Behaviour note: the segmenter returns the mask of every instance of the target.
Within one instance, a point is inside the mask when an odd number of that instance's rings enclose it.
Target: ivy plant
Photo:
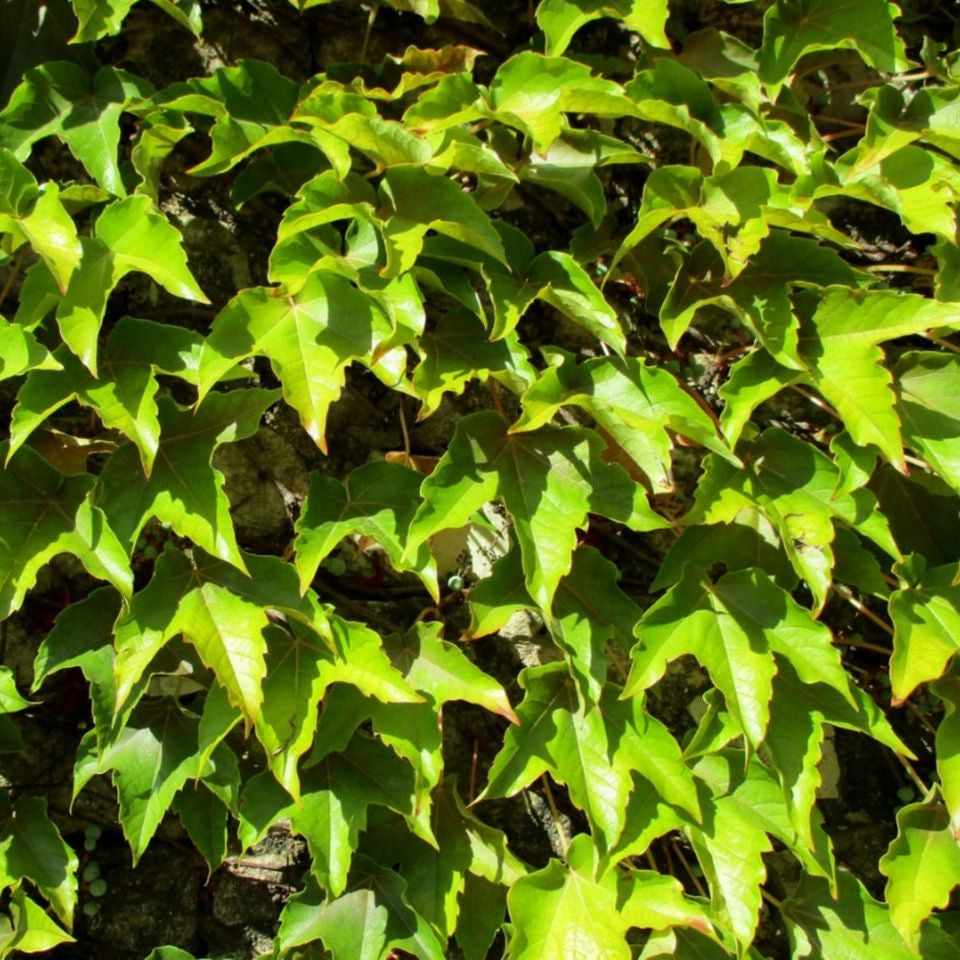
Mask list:
[[[290,17],[364,13],[354,57],[299,76],[277,60],[207,58],[205,72],[155,82],[111,58],[145,5],[129,0],[71,0],[73,37],[60,48],[42,22],[0,114],[0,365],[7,430],[0,472],[0,619],[32,619],[66,553],[73,579],[39,633],[33,668],[0,664],[0,751],[26,751],[24,732],[64,671],[80,671],[92,721],[75,745],[74,800],[99,776],[115,785],[118,822],[136,864],[167,818],[177,818],[212,872],[282,823],[306,842],[310,869],[279,915],[273,957],[594,958],[960,957],[960,539],[960,261],[955,204],[960,197],[959,73],[945,19],[911,0],[727,0],[707,14],[682,0],[544,0],[534,5],[458,0],[292,1]],[[0,958],[68,943],[93,873],[73,849],[80,829],[33,784],[9,782],[0,794]],[[313,451],[309,482],[292,500],[287,541],[265,548],[239,533],[227,452],[282,421]],[[825,783],[837,729],[884,758],[891,795],[885,853],[868,868],[839,850]],[[232,210],[262,204],[258,262],[225,293],[204,282],[181,191],[215,191]],[[372,403],[401,440],[346,465],[334,456],[352,404]],[[520,794],[542,800],[554,849],[533,863],[497,811]],[[440,543],[465,529],[495,545],[486,564],[444,561]],[[152,0],[200,44],[207,6],[197,0]],[[532,622],[538,657],[503,661],[508,621]],[[392,50],[389,24],[441,40]],[[478,723],[471,762],[454,745],[464,715]],[[185,960],[183,948],[156,944],[155,960]],[[679,711],[669,703],[679,677],[687,691]]]

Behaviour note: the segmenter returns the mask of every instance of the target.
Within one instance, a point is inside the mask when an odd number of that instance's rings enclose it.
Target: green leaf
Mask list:
[[[817,854],[811,855],[794,831],[778,785],[772,774],[755,759],[748,762],[742,751],[726,751],[702,758],[695,767],[695,773],[707,786],[712,797],[702,799],[703,829],[686,831],[710,885],[713,905],[724,908],[729,928],[741,949],[746,948],[753,939],[759,917],[762,884],[766,876],[763,854],[773,849],[767,833],[781,841],[801,862],[808,872],[833,878],[833,864],[827,836],[817,828]]]
[[[610,847],[622,833],[627,798],[632,788],[631,773],[634,769],[655,785],[664,798],[697,815],[698,805],[690,774],[681,762],[679,748],[664,726],[643,711],[638,700],[618,702],[619,688],[607,686],[598,705],[584,706],[563,662],[524,670],[519,679],[527,694],[517,710],[520,725],[507,731],[503,747],[493,762],[482,798],[514,795],[546,771],[568,788],[572,802],[585,812],[601,847]]]
[[[462,190],[457,183],[443,176],[436,176],[415,165],[407,164],[389,167],[381,182],[381,213],[383,217],[383,237],[387,255],[387,264],[383,271],[383,276],[395,276],[411,268],[422,249],[424,236],[431,230],[469,245],[503,264],[507,263],[502,240],[490,219],[481,209],[474,198]]]
[[[444,950],[432,929],[407,903],[405,881],[392,870],[381,867],[366,857],[360,857],[349,891],[334,899],[325,899],[315,885],[309,884],[290,904],[282,916],[278,942],[281,953],[319,938],[335,960],[377,960],[394,949],[411,953],[421,960],[443,960]]]
[[[908,948],[891,922],[887,906],[871,897],[859,879],[841,870],[838,874],[838,892],[833,896],[824,880],[805,877],[796,892],[784,902],[782,914],[786,923],[794,957],[820,956],[826,960],[841,960],[875,951],[892,960],[908,960],[918,955]]]
[[[764,18],[763,43],[759,53],[760,77],[766,83],[779,83],[787,78],[798,59],[806,53],[817,50],[854,49],[871,66],[881,72],[892,73],[905,70],[909,65],[902,42],[895,29],[893,19],[900,14],[897,5],[883,0],[778,0],[768,10]]]
[[[139,137],[131,152],[131,164],[141,179],[141,183],[136,187],[136,193],[147,195],[157,203],[159,199],[161,171],[164,163],[180,141],[194,132],[194,128],[188,124],[183,116],[173,111],[155,110],[143,118]]]
[[[537,22],[547,39],[547,54],[558,57],[563,54],[575,33],[588,22],[603,17],[612,17],[622,20],[627,28],[640,34],[647,43],[656,47],[669,47],[669,42],[664,31],[667,17],[667,3],[663,0],[652,3],[639,0],[564,0],[544,0],[538,6],[536,14]]]
[[[326,618],[312,596],[301,598],[296,586],[296,576],[291,566],[276,558],[248,556],[240,559],[251,575],[241,574],[235,567],[202,555],[195,555],[192,560],[178,550],[167,547],[158,559],[149,585],[136,594],[127,613],[116,624],[117,661],[115,666],[117,706],[121,706],[159,649],[171,638],[181,632],[196,648],[205,664],[213,671],[231,703],[242,711],[248,729],[258,719],[263,698],[262,683],[266,672],[265,659],[266,644],[261,632],[268,621],[267,609],[279,611],[326,634]]]
[[[11,669],[4,665],[0,665],[0,714],[6,714],[16,712],[31,706],[30,702],[24,699],[17,690],[15,675]]]
[[[201,5],[199,0],[152,0],[152,2],[182,26],[189,30],[198,37],[202,32]]]
[[[344,279],[329,273],[314,273],[299,292],[289,297],[274,288],[259,287],[241,291],[218,315],[201,351],[198,383],[201,399],[237,363],[253,354],[268,356],[281,383],[286,401],[296,409],[306,430],[322,450],[326,450],[325,428],[329,406],[339,397],[349,364],[356,358],[371,364],[374,349],[390,332],[388,321],[374,300]]]
[[[263,684],[263,704],[255,719],[257,736],[267,755],[269,767],[278,781],[296,801],[300,799],[299,760],[312,745],[317,725],[318,707],[326,686],[322,668],[330,656],[329,647],[315,634],[290,622],[285,629],[271,626],[267,634],[266,677]]]
[[[184,950],[174,946],[160,946],[151,951],[146,960],[196,960],[193,955]]]
[[[901,555],[883,514],[879,512],[873,494],[864,487],[839,496],[840,474],[833,461],[814,447],[777,428],[770,428],[755,441],[749,452],[741,451],[749,465],[747,470],[737,471],[726,461],[712,456],[705,461],[705,471],[699,482],[694,506],[686,517],[687,523],[736,523],[752,508],[759,507],[778,532],[781,543],[795,571],[807,581],[816,599],[816,611],[824,605],[833,562],[834,522],[838,520],[856,529],[893,557]]]
[[[102,212],[94,226],[94,237],[82,239],[83,257],[57,310],[57,321],[64,341],[96,377],[97,373],[97,339],[110,293],[126,273],[144,272],[175,296],[206,303],[207,299],[196,283],[188,268],[179,232],[156,210],[148,196],[134,196],[113,203]]]
[[[153,101],[165,111],[192,112],[214,117],[216,121],[210,131],[211,153],[206,159],[191,168],[190,173],[195,176],[209,176],[226,172],[254,151],[277,143],[296,142],[317,145],[309,132],[288,125],[299,97],[299,86],[281,74],[271,63],[255,60],[244,60],[235,66],[221,67],[211,76],[174,84],[155,97]]]
[[[555,620],[550,628],[557,643],[565,653],[570,671],[580,682],[581,695],[587,703],[599,703],[602,688],[606,681],[608,657],[607,646],[611,644],[616,663],[632,646],[633,630],[641,615],[641,609],[617,586],[621,571],[592,547],[581,547],[575,551],[570,573],[560,582],[554,601]]]
[[[0,956],[5,957],[9,956],[8,950],[23,953],[38,953],[50,950],[64,943],[74,942],[74,938],[55,923],[47,914],[21,887],[11,893],[10,912],[13,922],[12,928],[6,936],[2,921],[6,919],[0,914]]]
[[[916,951],[919,947],[920,926],[935,908],[943,909],[948,905],[952,889],[960,882],[960,842],[953,831],[949,814],[943,805],[935,800],[906,805],[897,814],[898,833],[879,863],[879,869],[888,879],[885,896],[890,908],[890,921],[909,945]]]
[[[635,870],[619,880],[618,887],[619,911],[631,927],[662,930],[675,926],[691,926],[706,934],[711,934],[712,928],[704,905],[686,897],[681,882],[674,877],[664,875],[652,870]]]
[[[305,888],[286,903],[280,917],[280,925],[277,936],[277,950],[281,957],[293,948],[321,940],[335,960],[379,960],[386,948],[386,932],[389,921],[389,912],[385,904],[379,904],[373,890],[365,888],[349,892],[332,900],[328,899],[311,877]]]
[[[352,683],[366,694],[387,703],[414,704],[421,699],[412,686],[391,664],[381,648],[378,636],[360,625],[331,618],[331,636],[326,640],[295,622],[288,622],[284,631],[275,626],[268,629],[267,674],[263,686],[263,706],[256,718],[256,734],[267,753],[269,766],[278,780],[296,801],[301,794],[298,761],[313,745],[317,726],[317,708],[329,685],[335,682]]]
[[[950,814],[954,835],[960,838],[960,715],[957,710],[960,705],[960,680],[954,672],[933,683],[932,690],[943,701],[944,714],[937,728],[936,745],[937,769],[940,781],[940,788],[946,807]]]
[[[69,928],[72,924],[74,911],[77,901],[78,884],[76,875],[78,860],[75,852],[62,838],[54,823],[49,819],[46,799],[23,795],[12,803],[6,790],[0,802],[0,838],[0,886],[17,885],[24,878],[28,878],[49,902],[63,923]]]
[[[960,444],[957,439],[960,416],[960,366],[953,355],[928,352],[908,352],[901,356],[894,370],[894,387],[897,397],[897,409],[907,444],[916,451],[956,490],[960,489]]]
[[[121,595],[109,588],[102,588],[94,591],[87,597],[66,607],[57,617],[52,628],[41,644],[34,662],[34,691],[39,690],[45,678],[59,671],[73,667],[79,667],[88,683],[95,729],[99,746],[104,746],[112,725],[116,703],[116,688],[114,680],[114,661],[113,628],[121,609]]]
[[[154,372],[179,375],[192,380],[194,363],[203,341],[199,335],[182,328],[124,316],[113,328],[101,353],[98,373],[96,377],[63,345],[53,354],[61,370],[32,370],[19,392],[11,421],[11,451],[15,452],[21,444],[57,410],[74,399],[97,412],[106,428],[118,430],[137,446],[144,472],[149,477],[159,444],[160,426],[157,414],[156,396],[158,387]]]
[[[78,28],[71,42],[82,43],[94,41],[108,35],[114,35],[119,32],[123,21],[136,0],[70,0],[78,21]]]
[[[801,346],[817,387],[836,408],[853,440],[862,447],[874,443],[901,472],[905,467],[899,421],[895,411],[891,375],[881,364],[883,357],[879,342],[922,332],[938,325],[956,325],[955,312],[948,306],[917,295],[877,292],[863,293],[846,289],[834,289],[821,301],[811,321],[811,335],[804,335]]]
[[[787,658],[778,657],[778,671],[774,679],[770,722],[764,743],[782,786],[792,824],[812,852],[815,846],[811,825],[811,814],[821,780],[820,767],[825,723],[868,734],[900,754],[911,754],[895,734],[875,701],[856,686],[849,684],[844,692],[826,683],[803,683]]]
[[[633,112],[632,104],[619,85],[607,79],[593,76],[587,66],[562,57],[545,57],[531,51],[525,51],[513,56],[501,64],[489,88],[489,98],[492,115],[503,123],[514,126],[532,138],[535,149],[542,155],[563,131],[565,113],[586,113],[598,116],[622,116]]]
[[[62,291],[66,289],[73,271],[79,264],[82,252],[75,225],[63,205],[56,182],[47,182],[40,189],[33,176],[8,149],[0,146],[0,233],[11,233],[10,250],[16,249],[22,242],[29,242],[34,250],[44,261]]]
[[[549,421],[562,406],[574,405],[586,410],[618,447],[624,451],[649,480],[654,492],[673,490],[671,455],[673,444],[670,432],[690,438],[735,461],[733,456],[719,437],[715,424],[690,393],[684,390],[670,373],[632,358],[598,357],[577,365],[571,354],[557,352],[550,356],[551,365],[523,395],[523,414],[510,430],[514,434],[536,428]]]
[[[89,475],[64,477],[31,449],[22,449],[0,472],[0,517],[3,523],[0,538],[0,613],[5,618],[20,606],[28,590],[33,586],[40,568],[57,554],[65,552],[74,554],[92,576],[108,581],[126,597],[132,591],[132,574],[121,542],[101,510],[91,504],[89,496],[95,480]],[[0,455],[6,455],[8,444],[1,444]]]
[[[227,808],[221,800],[207,788],[199,784],[188,785],[174,799],[173,808],[179,816],[193,844],[201,854],[206,862],[210,874],[219,867],[227,853]]]
[[[423,358],[414,371],[412,381],[414,389],[423,402],[417,419],[425,419],[437,411],[444,395],[449,392],[460,396],[472,380],[483,381],[492,377],[516,394],[535,381],[536,374],[527,350],[513,331],[494,341],[489,340],[485,324],[472,312],[465,309],[456,309],[444,315],[433,329],[420,336],[419,345]]]
[[[177,793],[191,776],[197,747],[197,723],[170,697],[151,702],[143,701],[133,710],[127,725],[114,742],[97,755],[89,732],[79,747],[74,779],[75,798],[93,775],[111,772],[116,787],[120,808],[120,823],[130,847],[134,864],[138,862]]]
[[[891,595],[889,601],[889,613],[894,626],[893,653],[890,660],[890,676],[893,696],[896,701],[904,701],[919,684],[936,679],[943,674],[950,659],[960,647],[960,586],[956,581],[956,563],[929,569],[914,583],[908,583]]]
[[[357,534],[372,538],[384,549],[396,570],[416,572],[435,600],[439,599],[436,565],[425,544],[418,549],[409,564],[403,558],[406,534],[419,502],[421,475],[403,466],[385,461],[368,463],[352,471],[344,483],[319,473],[311,475],[310,488],[296,525],[296,565],[302,589],[306,589],[315,577],[321,563],[345,536]]]
[[[731,447],[735,446],[753,412],[761,403],[774,397],[784,388],[802,379],[800,372],[781,365],[765,350],[752,350],[741,358],[731,367],[728,377],[718,392],[724,404],[720,417],[720,428]]]
[[[108,192],[123,197],[125,193],[117,158],[120,135],[119,121],[122,113],[151,92],[150,84],[133,74],[108,66],[101,67],[91,79],[77,64],[57,60],[28,70],[6,106],[0,113],[0,145],[9,149],[21,160],[28,158],[33,143],[52,135],[60,137],[94,180]]]
[[[796,355],[798,335],[790,294],[795,285],[806,283],[821,285],[840,284],[853,286],[869,278],[848,265],[837,252],[813,240],[795,237],[779,230],[773,230],[741,273],[730,284],[724,275],[723,262],[716,248],[706,243],[699,244],[681,268],[660,310],[660,321],[671,348],[675,348],[697,312],[712,304],[722,307],[749,324],[766,350],[782,365],[799,370],[804,367]]]
[[[58,368],[58,364],[51,353],[37,341],[33,334],[17,322],[11,323],[0,316],[0,380],[18,376],[31,370],[50,370]]]
[[[521,549],[526,586],[541,609],[548,614],[557,584],[570,567],[571,555],[576,544],[576,527],[585,524],[588,513],[599,513],[628,524],[632,529],[649,530],[668,525],[652,511],[642,492],[631,483],[622,468],[601,461],[602,442],[596,434],[584,428],[544,426],[535,431],[512,435],[498,414],[478,413],[460,420],[453,440],[433,473],[424,481],[421,492],[426,502],[420,506],[408,533],[407,555],[436,531],[464,525],[475,510],[496,496],[500,495],[513,519]]]
[[[635,630],[639,640],[632,654],[633,666],[624,694],[630,697],[652,686],[664,673],[668,663],[685,653],[693,654],[710,673],[712,681],[723,694],[729,710],[753,746],[762,743],[766,732],[775,666],[773,651],[789,659],[805,682],[825,680],[846,694],[848,682],[828,630],[816,621],[762,571],[754,569],[727,573],[714,584],[703,578],[703,572],[692,566],[686,567],[682,579],[646,612]]]
[[[350,147],[363,153],[380,169],[402,164],[413,164],[424,168],[430,160],[433,152],[429,142],[409,131],[399,122],[382,118],[375,111],[330,111],[330,95],[321,87],[298,105],[293,119],[313,126],[324,134],[338,138]],[[348,95],[342,101],[343,106],[351,102]],[[335,119],[329,115],[334,112]]]
[[[952,203],[960,190],[960,177],[954,162],[916,145],[908,145],[887,156],[876,165],[860,170],[855,152],[846,154],[837,163],[830,181],[814,189],[814,197],[846,196],[882,207],[898,214],[904,225],[913,232],[931,232],[948,241],[955,235],[956,221]]]
[[[505,955],[508,960],[545,960],[562,956],[571,960],[629,960],[632,952],[624,939],[628,922],[618,909],[615,874],[609,872],[597,880],[581,862],[590,852],[588,837],[580,835],[571,845],[569,866],[565,867],[557,860],[551,860],[546,867],[517,881],[508,892],[508,903],[513,929]]]
[[[114,453],[101,473],[99,483],[99,504],[124,543],[131,550],[144,524],[152,517],[169,524],[179,535],[190,538],[207,552],[245,569],[236,541],[227,499],[223,491],[223,475],[211,465],[214,452],[220,444],[236,441],[255,433],[265,409],[277,399],[278,391],[256,390],[240,390],[209,395],[194,412],[181,407],[165,395],[157,400],[160,429],[160,440],[151,474],[146,478],[140,471],[138,450],[135,444],[125,444]]]
[[[392,636],[385,641],[385,646],[393,664],[402,671],[407,682],[415,689],[430,696],[436,704],[457,700],[473,703],[501,716],[513,723],[519,723],[504,689],[499,683],[474,664],[457,646],[440,638],[441,624],[419,622],[402,637]]]
[[[328,620],[335,657],[323,670],[327,684],[338,682],[352,684],[366,696],[375,698],[383,703],[421,704],[423,699],[390,660],[384,647],[383,638],[365,625],[330,616]]]

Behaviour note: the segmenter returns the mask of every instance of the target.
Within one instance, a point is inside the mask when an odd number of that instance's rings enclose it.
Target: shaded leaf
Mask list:
[[[628,697],[647,689],[663,675],[668,663],[685,653],[692,653],[710,673],[711,679],[724,695],[729,710],[752,744],[757,745],[765,739],[775,666],[773,651],[789,659],[805,682],[827,681],[849,698],[847,677],[827,630],[762,571],[754,569],[728,573],[712,584],[695,567],[687,566],[682,579],[646,612],[635,630],[639,640],[632,653],[633,665],[625,693]]]
[[[761,79],[768,83],[778,83],[786,78],[798,59],[807,52],[816,50],[855,49],[867,63],[878,71],[892,73],[908,68],[903,44],[894,27],[893,19],[899,12],[895,5],[884,0],[807,0],[778,0],[767,12],[764,18],[764,35],[759,57]]]
[[[890,292],[861,292],[843,289],[831,291],[819,304],[811,322],[813,336],[803,335],[801,350],[809,365],[817,387],[837,409],[854,442],[862,446],[874,443],[901,472],[905,467],[899,421],[895,411],[891,375],[881,364],[883,357],[878,342],[921,332],[936,326],[957,323],[951,307],[917,295],[900,295]]]
[[[78,860],[75,852],[63,839],[48,815],[46,799],[23,795],[12,803],[7,791],[0,800],[0,836],[4,837],[0,849],[0,884],[17,886],[23,878],[29,879],[50,903],[60,919],[67,927],[71,927],[77,899],[78,883],[76,875]]]
[[[125,316],[114,326],[100,355],[98,376],[94,376],[64,345],[53,354],[61,370],[33,370],[19,391],[11,420],[11,452],[15,450],[60,407],[74,399],[97,411],[105,428],[118,430],[137,446],[145,474],[149,477],[159,443],[160,426],[157,414],[155,371],[191,377],[191,359],[195,358],[203,341],[200,336],[185,329]]]
[[[587,411],[630,457],[649,479],[654,492],[671,490],[673,486],[671,464],[672,439],[668,431],[690,438],[735,461],[733,456],[719,437],[714,423],[704,410],[670,373],[633,358],[600,357],[577,364],[572,355],[559,352],[550,355],[551,365],[523,395],[523,414],[511,428],[511,434],[529,430],[548,422],[563,405],[576,405]]]
[[[576,539],[575,528],[585,523],[589,512],[601,513],[637,529],[653,529],[667,525],[650,508],[642,492],[631,483],[622,468],[604,463],[601,458],[602,442],[596,434],[583,428],[559,428],[546,426],[527,433],[510,435],[505,422],[494,413],[478,413],[458,421],[456,433],[435,471],[424,481],[421,491],[425,501],[418,510],[408,534],[407,554],[435,532],[465,524],[473,512],[498,495],[502,497],[514,523],[521,549],[526,586],[541,609],[548,614],[557,584],[569,568]]]
[[[195,411],[182,408],[166,395],[157,400],[160,437],[153,469],[149,477],[143,476],[139,466],[139,451],[133,442],[122,446],[110,459],[100,475],[98,503],[129,550],[145,524],[152,516],[169,525],[181,536],[188,537],[209,553],[245,569],[236,541],[221,473],[210,464],[218,445],[241,439],[255,432],[265,409],[277,399],[278,392],[265,390],[239,390],[209,395]]]
[[[4,618],[19,607],[43,565],[59,553],[67,552],[75,555],[93,577],[106,580],[126,597],[132,591],[132,574],[121,542],[101,510],[91,504],[89,495],[95,479],[88,475],[65,477],[48,465],[40,455],[29,449],[21,449],[0,472],[0,516],[3,522],[0,537],[0,613]],[[1,444],[0,455],[6,455],[8,444]]]
[[[120,135],[119,123],[122,112],[152,92],[148,82],[126,71],[108,66],[101,67],[92,78],[77,64],[66,61],[54,61],[28,70],[0,115],[0,145],[13,151],[18,158],[25,161],[34,142],[52,135],[60,137],[94,180],[108,192],[123,197],[125,193],[117,158]]]
[[[127,725],[114,742],[97,755],[90,732],[79,746],[74,776],[74,797],[80,792],[93,775],[111,772],[116,787],[120,808],[120,823],[130,847],[134,865],[138,862],[178,792],[190,777],[197,746],[197,723],[172,698],[164,698],[153,702],[142,701],[133,711]]]
[[[34,679],[33,690],[39,690],[45,678],[63,669],[79,667],[88,683],[95,730],[99,746],[104,746],[112,725],[116,703],[116,688],[114,680],[114,659],[113,628],[121,609],[121,595],[109,587],[94,591],[87,597],[68,606],[59,614],[52,628],[41,644],[34,662]]]
[[[379,461],[356,468],[343,483],[319,473],[312,474],[308,493],[296,525],[296,565],[302,589],[306,590],[323,561],[345,536],[356,534],[372,538],[384,549],[396,570],[416,572],[436,601],[439,597],[436,564],[426,546],[422,545],[407,563],[403,557],[406,534],[419,502],[420,474],[399,464]]]
[[[423,357],[413,374],[413,387],[423,403],[417,419],[424,419],[436,412],[444,395],[449,392],[460,395],[471,381],[492,377],[515,393],[519,393],[533,382],[536,376],[527,351],[514,331],[495,341],[488,340],[486,327],[474,313],[465,309],[458,309],[444,315],[433,329],[424,333],[418,344]]]
[[[582,25],[601,17],[614,17],[622,20],[628,29],[638,32],[648,44],[658,47],[668,47],[669,43],[664,32],[667,15],[667,4],[663,2],[646,3],[639,0],[547,0],[538,5],[536,14],[537,22],[547,38],[547,53],[554,57],[562,55],[573,36]]]
[[[958,425],[960,418],[960,366],[952,355],[927,352],[909,352],[901,356],[894,370],[894,388],[897,398],[897,409],[907,444],[914,449],[956,490],[960,489],[960,449]]]
[[[794,957],[818,956],[828,960],[842,960],[869,951],[880,952],[891,960],[906,960],[917,957],[907,946],[891,922],[887,906],[873,898],[858,879],[844,871],[838,871],[838,895],[832,896],[826,881],[806,876],[793,896],[784,901],[783,916],[786,922]],[[937,960],[956,955],[954,951],[937,956]]]

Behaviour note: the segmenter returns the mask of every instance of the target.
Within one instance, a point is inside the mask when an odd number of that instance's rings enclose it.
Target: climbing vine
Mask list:
[[[306,841],[310,867],[278,917],[274,957],[569,958],[690,957],[960,957],[960,673],[960,429],[959,72],[949,11],[882,0],[759,0],[696,5],[677,0],[543,0],[535,5],[437,0],[334,4],[365,16],[352,61],[321,63],[311,76],[290,75],[282,59],[223,58],[159,85],[113,58],[139,6],[132,0],[71,0],[70,44],[55,44],[60,22],[14,0],[27,58],[0,112],[0,366],[8,438],[0,445],[0,620],[38,614],[47,564],[69,554],[73,585],[39,629],[32,667],[0,664],[0,751],[25,751],[24,724],[55,700],[57,679],[79,670],[91,720],[75,745],[74,800],[98,777],[115,786],[118,822],[136,864],[167,818],[176,818],[211,872],[282,824]],[[27,782],[0,791],[0,957],[56,949],[95,921],[108,881],[90,858],[102,825],[79,825]],[[288,496],[292,524],[283,543],[251,543],[237,527],[224,451],[285,421],[313,451],[309,481]],[[826,782],[836,730],[851,731],[888,767],[888,846],[869,872],[838,853]],[[205,285],[179,196],[209,188],[232,209],[257,208],[260,257],[226,294]],[[339,470],[333,413],[371,403],[401,439]],[[554,845],[538,864],[519,854],[502,803],[525,794],[543,799]],[[200,43],[209,6],[196,0],[152,0]],[[520,616],[533,624],[538,656],[504,660],[506,626]],[[389,49],[392,30],[440,30],[441,42]],[[442,539],[480,537],[486,553],[444,559]],[[157,946],[153,960],[183,960],[186,946]],[[689,695],[673,710],[666,691],[681,676]],[[332,0],[299,0],[305,24]]]

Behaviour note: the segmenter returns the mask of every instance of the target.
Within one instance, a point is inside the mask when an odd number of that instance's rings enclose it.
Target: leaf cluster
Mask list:
[[[83,568],[82,589],[47,625],[29,678],[0,664],[0,751],[25,750],[21,724],[40,709],[62,670],[81,671],[93,722],[76,747],[73,799],[98,775],[115,785],[119,823],[136,863],[167,816],[177,816],[211,872],[283,823],[307,842],[309,875],[281,914],[274,957],[601,958],[820,956],[958,957],[955,888],[960,881],[960,540],[960,371],[958,361],[960,142],[957,56],[886,0],[764,0],[724,6],[719,24],[690,30],[685,3],[663,0],[540,0],[520,32],[496,4],[461,0],[381,0],[371,5],[360,61],[291,79],[278,63],[243,58],[161,86],[108,62],[109,38],[127,29],[134,0],[73,0],[74,36],[93,60],[40,58],[24,72],[0,112],[0,380],[7,381],[9,436],[0,446],[0,620],[29,617],[45,565],[67,553]],[[70,940],[81,891],[77,858],[43,797],[17,783],[0,798],[0,956],[41,952]],[[289,538],[270,553],[244,542],[222,453],[286,418],[316,452]],[[835,729],[854,731],[891,760],[891,794],[903,796],[876,879],[851,869],[836,852],[824,781]],[[221,189],[236,209],[274,210],[258,281],[215,292],[196,268],[175,183]],[[354,403],[357,388],[376,396],[404,442],[340,472],[334,416]],[[528,864],[489,801],[541,795],[554,828],[554,855]],[[375,63],[366,54],[382,6],[397,20],[484,39],[408,48]],[[459,767],[449,739],[462,702],[483,717],[483,762]],[[881,263],[849,211],[866,211],[904,239],[899,260]],[[535,624],[539,659],[497,667],[518,616]],[[441,545],[457,531],[495,545],[486,563],[449,564]],[[203,37],[203,5],[196,0],[152,0],[182,28]],[[417,597],[415,612],[375,610],[362,599]],[[688,684],[680,721],[665,699],[678,675]],[[361,554],[377,574],[365,586],[343,559]],[[773,915],[787,933],[779,948],[760,928]],[[652,145],[660,138],[683,145],[667,159]],[[299,0],[304,19],[333,0]],[[185,958],[179,948],[157,947],[155,960]],[[887,693],[864,680],[888,675]],[[437,424],[433,449],[417,444]]]

